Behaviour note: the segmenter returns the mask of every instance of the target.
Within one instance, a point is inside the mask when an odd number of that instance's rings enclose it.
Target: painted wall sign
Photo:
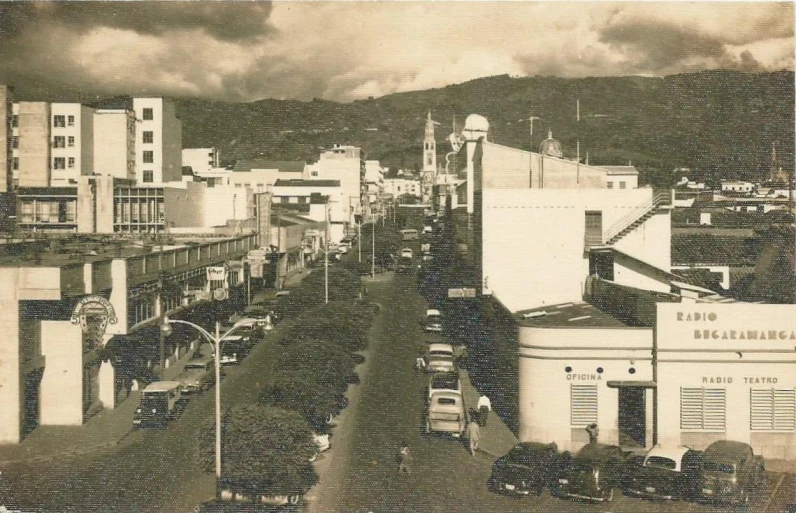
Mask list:
[[[99,330],[100,334],[104,334],[107,324],[116,324],[118,320],[116,316],[114,307],[107,299],[101,296],[92,295],[81,298],[76,305],[71,316],[70,320],[72,324],[80,324],[81,328],[84,332],[88,329],[89,323],[96,325]]]

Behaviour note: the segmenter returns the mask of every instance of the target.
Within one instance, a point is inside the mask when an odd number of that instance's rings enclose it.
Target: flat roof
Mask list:
[[[597,328],[623,328],[629,326],[611,315],[600,310],[590,303],[580,302],[571,302],[523,310],[515,311],[513,316],[520,326],[527,327],[574,328],[584,327]]]
[[[291,179],[277,179],[274,185],[276,187],[282,186],[283,187],[340,187],[340,180],[323,180],[325,179],[317,180]]]
[[[259,160],[244,160],[236,163],[234,169],[235,172],[247,172],[256,169],[264,169],[268,170],[275,169],[279,172],[283,172],[300,173],[304,171],[305,165],[305,161],[281,161]]]

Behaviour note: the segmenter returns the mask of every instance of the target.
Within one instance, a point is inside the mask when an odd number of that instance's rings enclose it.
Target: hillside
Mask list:
[[[349,103],[339,103],[316,99],[310,102],[270,100],[241,104],[196,100],[180,100],[184,147],[218,146],[224,162],[253,157],[316,160],[319,149],[337,142],[364,147],[369,158],[381,160],[384,166],[419,167],[425,115],[430,108],[434,119],[443,124],[436,130],[440,163],[450,146],[443,141],[451,131],[454,115],[460,127],[471,112],[485,115],[491,123],[491,141],[516,147],[529,148],[529,124],[522,120],[532,114],[543,119],[534,123],[533,148],[537,148],[549,128],[562,143],[567,154],[574,155],[579,131],[582,157],[588,152],[592,164],[621,164],[630,160],[642,169],[645,179],[665,183],[676,166],[698,169],[705,178],[758,178],[770,168],[771,143],[775,141],[782,166],[793,168],[794,142],[794,73],[789,71],[754,74],[726,71],[709,71],[659,78],[623,77],[568,79],[549,77],[512,78],[504,75],[480,79],[436,89],[403,93]],[[576,100],[580,97],[581,121],[576,123]]]

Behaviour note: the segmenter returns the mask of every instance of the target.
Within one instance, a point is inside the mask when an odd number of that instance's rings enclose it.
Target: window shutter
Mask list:
[[[703,405],[702,404],[702,388],[681,388],[681,429],[686,430],[697,430],[702,428]]]
[[[688,388],[681,388],[681,430],[688,430],[724,431],[726,426],[726,391],[722,389]]]
[[[751,430],[771,430],[774,423],[774,393],[773,389],[750,389],[751,421]]]
[[[773,404],[774,408],[773,417],[773,429],[778,430],[792,431],[796,430],[796,389],[778,389],[773,391]]]
[[[571,387],[571,425],[576,426],[584,426],[597,422],[598,401],[597,394],[597,385],[573,385]]]
[[[704,414],[703,429],[714,431],[724,431],[726,420],[726,391],[723,389],[703,389],[704,393]]]

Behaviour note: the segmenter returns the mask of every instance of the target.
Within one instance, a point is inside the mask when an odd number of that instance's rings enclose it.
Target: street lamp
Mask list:
[[[215,390],[215,441],[216,477],[221,478],[221,368],[220,364],[221,350],[224,340],[236,330],[241,327],[246,327],[251,326],[252,322],[248,320],[238,321],[234,326],[221,336],[220,331],[220,322],[216,319],[215,326],[215,337],[200,326],[191,322],[177,319],[170,319],[166,316],[163,316],[160,331],[163,337],[170,335],[172,331],[171,324],[184,324],[193,327],[205,336],[213,349],[215,365],[215,375],[216,379]],[[271,323],[269,319],[265,328],[267,330]]]

